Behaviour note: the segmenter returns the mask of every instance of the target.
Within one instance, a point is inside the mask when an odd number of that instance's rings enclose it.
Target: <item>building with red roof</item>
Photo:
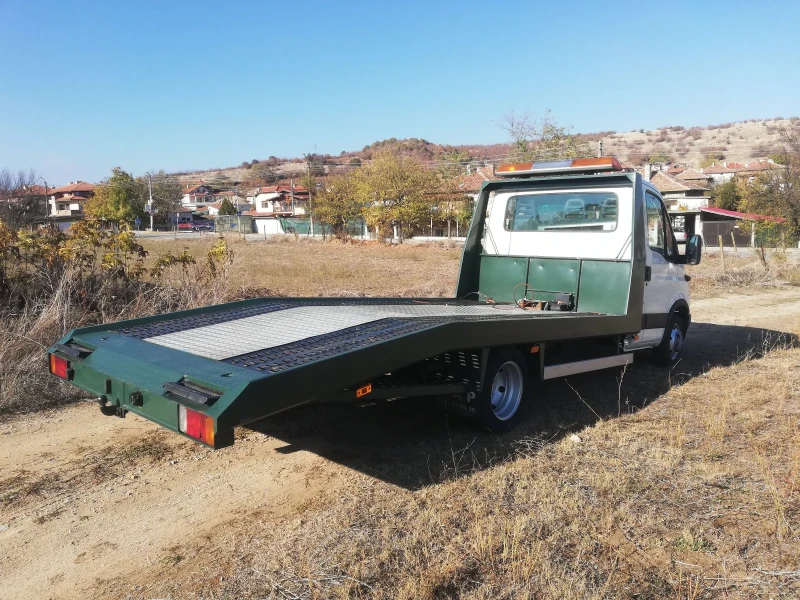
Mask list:
[[[57,222],[64,223],[62,227],[66,228],[73,222],[84,218],[84,202],[94,195],[94,185],[83,181],[76,181],[60,187],[48,189],[48,216]]]

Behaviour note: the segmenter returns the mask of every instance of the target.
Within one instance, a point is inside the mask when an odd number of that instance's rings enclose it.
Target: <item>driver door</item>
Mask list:
[[[668,216],[662,200],[652,192],[646,189],[645,193],[648,245],[646,265],[647,269],[644,294],[643,341],[659,343],[668,320],[669,312],[675,300],[682,295],[680,292],[683,287],[688,287],[685,281],[683,266],[673,262],[677,253],[677,247]]]

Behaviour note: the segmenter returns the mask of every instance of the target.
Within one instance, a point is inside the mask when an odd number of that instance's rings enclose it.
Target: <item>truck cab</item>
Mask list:
[[[682,255],[660,192],[639,174],[624,170],[615,158],[599,158],[499,166],[497,170],[498,181],[488,185],[484,208],[478,207],[484,222],[480,242],[478,289],[480,294],[496,302],[519,302],[529,300],[559,304],[559,308],[585,312],[634,316],[640,312],[630,288],[641,286],[641,319],[639,328],[624,337],[624,352],[653,348],[658,362],[670,364],[678,360],[690,320],[688,280],[684,265],[699,263],[701,242],[699,236],[693,236]],[[636,262],[644,266],[640,277],[636,273]]]

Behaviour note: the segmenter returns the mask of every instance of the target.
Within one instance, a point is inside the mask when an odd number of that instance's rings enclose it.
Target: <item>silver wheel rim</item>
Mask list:
[[[671,360],[676,360],[681,350],[683,341],[683,335],[680,327],[678,324],[674,324],[670,332],[669,347]]]
[[[496,418],[502,421],[512,418],[517,411],[522,397],[523,380],[521,368],[515,361],[508,361],[501,366],[496,373],[492,384],[490,398],[492,409]]]

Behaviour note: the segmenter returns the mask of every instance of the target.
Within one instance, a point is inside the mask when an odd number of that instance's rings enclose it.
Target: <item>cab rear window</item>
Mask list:
[[[615,231],[618,220],[618,196],[611,192],[560,192],[554,193],[515,195],[509,198],[506,208],[504,227],[508,231]]]

